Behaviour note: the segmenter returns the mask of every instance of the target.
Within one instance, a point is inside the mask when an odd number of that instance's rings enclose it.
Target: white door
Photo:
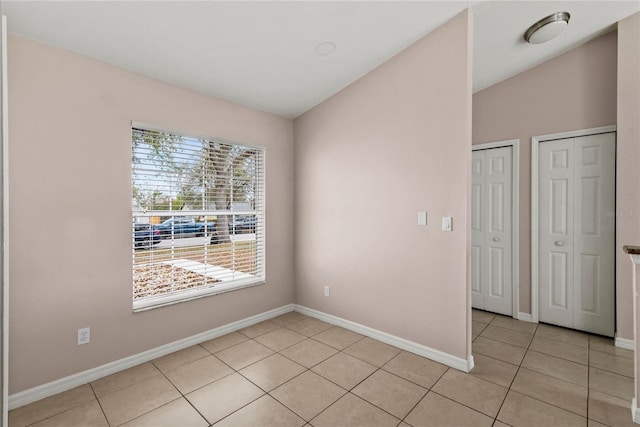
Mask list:
[[[538,166],[539,174],[539,207],[538,211],[539,231],[539,321],[545,322],[613,337],[615,312],[614,297],[615,275],[614,264],[615,226],[615,133],[602,134],[543,142],[539,146]]]
[[[512,147],[499,148],[473,151],[472,158],[472,307],[511,316],[512,312],[512,194]]]

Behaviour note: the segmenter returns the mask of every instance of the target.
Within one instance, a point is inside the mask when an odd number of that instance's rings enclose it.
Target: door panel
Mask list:
[[[493,183],[489,186],[490,194],[490,216],[491,222],[489,231],[492,233],[504,233],[504,213],[505,209],[504,202],[504,183],[500,182],[501,183]]]
[[[565,311],[569,309],[568,304],[568,293],[569,293],[567,285],[569,279],[567,265],[567,253],[550,252],[550,295],[551,299],[549,303],[551,307]]]
[[[587,313],[596,314],[598,313],[598,298],[599,288],[598,284],[600,257],[597,255],[589,255],[581,254],[580,269],[581,267],[580,276],[583,279],[581,283],[580,310]]]
[[[490,274],[490,296],[494,297],[503,298],[505,293],[504,284],[504,270],[503,261],[505,256],[502,248],[491,247],[490,252],[490,263],[491,267]]]
[[[581,190],[581,222],[580,231],[583,236],[597,236],[599,233],[599,214],[598,210],[599,206],[600,183],[599,177],[586,177],[581,180],[579,187]]]
[[[511,228],[512,200],[512,147],[473,151],[472,164],[472,307],[512,316],[512,232]]]
[[[474,299],[477,293],[481,298],[481,289],[480,285],[481,279],[481,264],[480,260],[481,246],[473,245],[472,248],[472,296]],[[477,308],[484,309],[484,306],[480,307],[476,306],[480,304],[484,304],[483,298],[478,301],[473,303],[473,306]]]
[[[604,213],[615,210],[615,132],[539,143],[539,219],[539,315],[541,321],[609,336],[613,336],[615,311],[614,293],[615,281],[615,217]]]
[[[505,160],[503,156],[496,156],[495,153],[491,153],[489,159],[491,167],[490,168],[490,175],[503,175],[505,171],[504,172],[504,168]]]
[[[576,291],[574,294],[576,310],[574,317],[574,328],[613,337],[615,325],[615,216],[604,213],[615,211],[615,133],[577,137],[575,143],[576,157],[580,162],[580,167],[575,170],[576,194],[581,200],[575,204],[581,207],[581,214],[575,216],[575,226],[574,247]]]
[[[573,139],[541,143],[539,147],[539,253],[539,316],[541,321],[569,327],[573,321],[573,288],[569,285],[573,280],[573,261],[571,257],[571,251],[573,228],[573,178]]]
[[[569,149],[558,149],[556,146],[551,152],[552,160],[551,165],[552,163],[552,169],[569,169]]]
[[[481,224],[482,212],[481,214],[482,200],[481,195],[482,185],[473,183],[472,186],[472,231],[481,231]]]
[[[569,181],[566,179],[551,179],[551,198],[550,213],[552,220],[552,226],[551,233],[557,235],[562,235],[566,236],[568,233],[568,216],[569,204],[568,200],[569,190]]]
[[[483,152],[474,151],[472,154],[472,253],[472,307],[485,310],[484,296],[482,293],[482,282],[486,283],[486,279],[482,279],[487,269],[483,267],[482,260],[482,254],[484,243],[483,216],[483,209],[484,203],[482,193],[484,182],[484,172],[483,168],[485,159]]]

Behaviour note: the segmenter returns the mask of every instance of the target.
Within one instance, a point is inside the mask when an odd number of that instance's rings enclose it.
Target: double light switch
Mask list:
[[[445,231],[452,231],[452,217],[442,217],[442,230]],[[418,225],[422,226],[426,226],[427,224],[427,212],[423,211],[419,211],[418,214],[418,219],[417,221]]]

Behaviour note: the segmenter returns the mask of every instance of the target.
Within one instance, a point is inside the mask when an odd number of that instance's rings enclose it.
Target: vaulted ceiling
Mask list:
[[[296,117],[351,83],[468,7],[474,12],[474,92],[488,87],[614,29],[617,21],[640,10],[640,1],[598,1],[237,1],[1,1],[2,13],[6,15],[9,32],[60,47],[191,89],[287,117]],[[568,11],[571,15],[570,26],[558,37],[542,45],[529,45],[523,39],[523,33],[532,23],[556,11]],[[316,53],[316,46],[326,42],[335,43],[335,51],[325,55]]]

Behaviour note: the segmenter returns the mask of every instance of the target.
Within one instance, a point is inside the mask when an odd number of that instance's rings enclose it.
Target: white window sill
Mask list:
[[[265,277],[254,277],[246,279],[236,280],[230,283],[218,284],[207,288],[191,289],[168,295],[162,295],[142,298],[133,302],[133,312],[135,313],[193,300],[249,287],[265,284]]]

